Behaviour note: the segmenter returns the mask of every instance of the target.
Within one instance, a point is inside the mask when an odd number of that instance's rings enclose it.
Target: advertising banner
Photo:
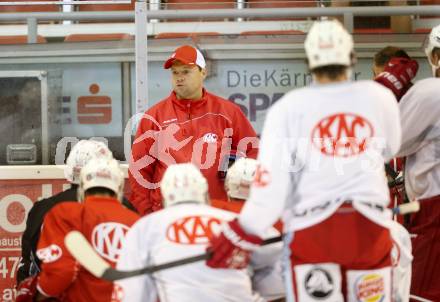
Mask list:
[[[0,301],[4,302],[11,301],[15,301],[15,287],[16,273],[20,259],[21,253],[21,237],[26,225],[27,214],[35,201],[48,197],[65,189],[68,185],[64,179],[48,179],[46,180],[36,179],[0,180]]]
[[[4,167],[0,168],[0,302],[6,302],[15,301],[16,289],[16,274],[20,260],[21,254],[21,245],[22,235],[26,227],[26,222],[27,216],[34,203],[49,197],[69,188],[70,184],[65,180],[62,165],[56,166],[26,166]],[[128,181],[126,181],[124,191],[125,196],[129,196],[129,188]],[[124,172],[127,178],[127,165],[121,165]]]

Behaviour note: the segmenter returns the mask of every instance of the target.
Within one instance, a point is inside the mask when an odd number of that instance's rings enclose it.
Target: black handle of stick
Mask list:
[[[385,170],[388,175],[395,180],[398,177],[399,173],[394,170],[389,164],[385,164]]]
[[[388,182],[388,187],[391,188],[404,184],[404,180],[403,177],[399,177],[396,179],[392,180]]]
[[[203,260],[206,260],[210,258],[213,253],[209,251],[205,253],[200,255],[185,258],[158,265],[145,267],[144,268],[130,271],[120,271],[112,268],[108,268],[103,274],[101,278],[110,281],[115,281],[121,279],[127,278],[144,274],[150,274],[158,271],[175,267],[183,265],[189,264]],[[272,237],[265,240],[262,245],[272,244],[281,241],[283,237],[281,236]]]
[[[211,257],[211,252],[207,252],[204,254],[190,257],[158,265],[145,267],[144,268],[130,271],[121,271],[111,268],[107,269],[102,276],[102,278],[109,281],[113,281],[117,280],[131,277],[146,274],[150,274],[158,271],[175,267],[183,265],[189,264],[203,260],[205,260]]]

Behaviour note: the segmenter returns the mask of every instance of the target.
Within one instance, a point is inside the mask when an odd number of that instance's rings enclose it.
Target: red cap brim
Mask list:
[[[171,68],[171,67],[176,60],[182,62],[183,64],[194,65],[196,64],[193,62],[188,61],[182,58],[176,57],[170,57],[164,64],[164,69],[168,69]]]

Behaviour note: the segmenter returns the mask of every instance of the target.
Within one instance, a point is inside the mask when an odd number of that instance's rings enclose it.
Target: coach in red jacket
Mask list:
[[[168,165],[176,163],[192,162],[199,167],[209,183],[209,193],[211,198],[226,199],[223,182],[219,177],[219,171],[228,169],[221,164],[233,149],[244,153],[249,157],[256,157],[258,140],[255,132],[250,123],[237,105],[231,102],[210,93],[203,88],[203,84],[206,74],[204,58],[200,51],[191,46],[186,45],[177,48],[170,58],[164,64],[164,69],[171,69],[173,91],[168,97],[146,111],[140,122],[132,149],[132,156],[130,160],[129,179],[132,191],[131,201],[141,214],[147,214],[162,208],[161,197],[159,183]]]

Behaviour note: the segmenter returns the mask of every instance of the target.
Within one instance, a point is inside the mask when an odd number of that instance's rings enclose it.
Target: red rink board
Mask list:
[[[21,237],[25,228],[27,215],[34,202],[43,198],[49,197],[62,191],[67,188],[68,184],[66,180],[62,179],[34,179],[4,180],[0,179],[0,301],[3,302],[15,301],[15,292],[16,273],[21,255]],[[124,192],[127,197],[130,189],[126,180]]]
[[[28,213],[34,202],[42,198],[46,198],[63,190],[63,185],[67,184],[66,180],[58,179],[34,180],[0,180],[0,301],[15,301],[15,286],[16,272],[21,254],[21,237],[25,228],[26,218]]]

